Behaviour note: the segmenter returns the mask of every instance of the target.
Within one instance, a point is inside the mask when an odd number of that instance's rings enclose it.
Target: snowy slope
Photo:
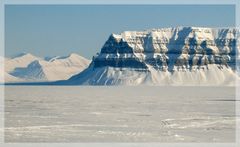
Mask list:
[[[103,46],[100,53],[94,57],[90,67],[79,74],[74,76],[68,80],[59,82],[58,84],[74,84],[97,85],[137,85],[141,84],[156,85],[234,85],[236,79],[239,79],[235,71],[236,57],[239,51],[239,46],[236,46],[236,42],[240,39],[236,36],[239,34],[239,30],[232,28],[219,29],[194,27],[179,27],[175,28],[154,29],[140,32],[134,31],[127,31],[120,34],[112,34]]]
[[[9,83],[18,82],[22,82],[25,80],[18,77],[14,77],[16,76],[11,75],[11,71],[12,72],[17,68],[25,68],[32,62],[36,60],[41,60],[41,58],[35,56],[29,53],[22,53],[12,58],[5,58],[4,57],[3,62],[0,63],[2,67],[4,63],[4,72],[1,74],[0,83],[8,82]]]
[[[0,56],[0,83],[4,83],[4,81],[13,82],[17,82],[15,81],[20,82],[22,82],[22,80],[13,76],[6,72],[5,73],[4,66],[4,62],[6,62],[10,59],[8,58],[7,58]]]
[[[149,85],[173,85],[177,86],[177,85],[181,86],[200,85],[205,86],[224,85],[228,86],[235,85],[235,81],[239,78],[233,70],[229,68],[222,66],[214,65],[210,65],[207,67],[202,67],[202,69],[198,69],[195,71],[176,71],[172,72],[155,70],[154,68],[149,69],[149,71],[137,71],[133,69],[124,69],[109,67],[101,67],[94,70],[94,67],[90,67],[79,74],[74,76],[67,81],[62,81],[58,84],[83,85],[142,85],[140,84]]]
[[[65,80],[76,74],[80,72],[88,66],[89,62],[90,61],[76,54],[71,54],[70,56],[64,57],[53,58],[47,61],[45,60],[36,60],[31,62],[27,67],[23,68],[17,68],[13,71],[10,74],[16,77],[23,79],[27,81],[35,81],[33,82],[40,81],[48,81]]]
[[[10,72],[14,70],[16,68],[23,68],[29,66],[27,65],[36,60],[40,60],[40,58],[33,55],[29,53],[23,53],[13,58],[6,60],[5,61],[5,70],[6,72]]]
[[[0,83],[9,82],[7,83],[20,82],[24,82],[24,80],[13,76],[7,73],[8,72],[4,72],[0,74]]]

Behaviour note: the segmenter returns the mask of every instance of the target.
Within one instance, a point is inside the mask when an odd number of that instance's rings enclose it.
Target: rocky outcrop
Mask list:
[[[184,27],[177,28],[155,29],[141,32],[131,31],[124,32],[119,35],[113,34],[111,35],[102,48],[100,54],[99,54],[93,58],[94,68],[106,66],[123,68],[148,69],[148,65],[153,67],[157,70],[167,71],[180,70],[194,70],[203,66],[211,64],[217,64],[221,66],[230,66],[234,68],[236,63],[235,58],[237,51],[237,29],[216,29],[206,28]]]

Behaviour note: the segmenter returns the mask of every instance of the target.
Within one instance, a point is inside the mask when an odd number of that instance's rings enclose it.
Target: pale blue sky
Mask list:
[[[45,56],[64,55],[74,52],[80,54],[85,57],[90,58],[97,52],[99,52],[104,43],[111,33],[119,33],[126,30],[142,30],[152,28],[184,26],[218,27],[233,27],[235,24],[235,5],[7,5],[5,8],[5,52],[6,56],[13,56],[19,53],[28,52],[41,57]]]

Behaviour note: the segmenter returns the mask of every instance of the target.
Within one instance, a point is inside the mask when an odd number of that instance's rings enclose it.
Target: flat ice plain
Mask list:
[[[165,142],[163,143],[173,142],[235,142],[235,126],[236,122],[235,109],[235,87],[172,87],[146,86],[111,86],[107,87],[81,86],[5,86],[5,142]]]

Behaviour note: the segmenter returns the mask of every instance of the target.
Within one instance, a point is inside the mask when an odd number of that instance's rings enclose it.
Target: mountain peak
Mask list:
[[[68,58],[77,57],[81,57],[79,54],[75,53],[71,53],[68,57]]]
[[[28,66],[28,67],[32,67],[36,68],[37,67],[41,67],[45,65],[47,65],[48,62],[43,60],[35,60],[31,62]]]

